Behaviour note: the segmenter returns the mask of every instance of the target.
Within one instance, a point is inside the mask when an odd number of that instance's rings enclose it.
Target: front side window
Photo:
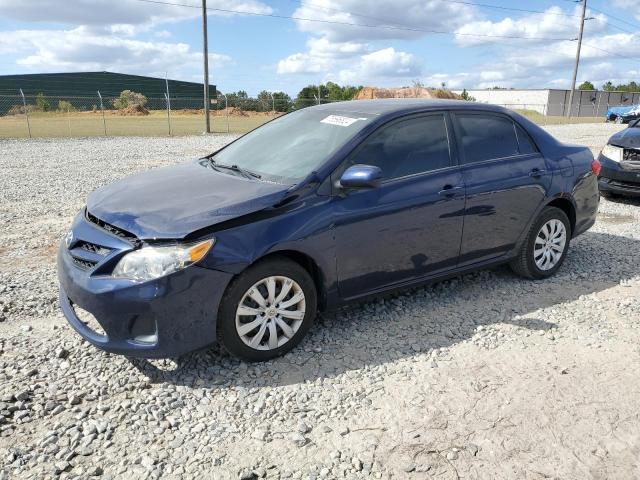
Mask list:
[[[350,158],[348,165],[363,164],[378,166],[382,170],[384,179],[387,180],[449,167],[451,165],[447,130],[444,114],[436,114],[401,120],[382,127],[367,138]]]
[[[495,115],[473,114],[456,114],[459,129],[459,133],[464,155],[464,163],[466,164],[513,156],[520,153],[513,121],[505,117]]]

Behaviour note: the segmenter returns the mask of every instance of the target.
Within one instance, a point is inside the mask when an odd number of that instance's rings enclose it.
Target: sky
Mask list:
[[[406,86],[418,81],[429,87],[444,84],[449,88],[569,88],[576,49],[581,6],[571,0],[277,0],[208,0],[210,82],[226,93],[242,89],[255,96],[260,90],[284,91],[293,96],[305,85],[329,81],[337,83],[383,87]],[[153,0],[0,0],[0,74],[103,71],[156,76],[202,82],[202,53],[201,2],[197,0],[169,0],[155,4]],[[578,81],[590,80],[599,88],[604,82],[623,83],[640,80],[640,0],[588,0],[587,19]]]

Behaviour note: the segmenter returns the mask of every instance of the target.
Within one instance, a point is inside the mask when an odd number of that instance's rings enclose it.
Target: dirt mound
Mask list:
[[[128,116],[144,116],[149,115],[150,112],[144,107],[138,104],[130,105],[118,111],[119,115]]]
[[[246,117],[250,115],[245,111],[240,108],[236,107],[231,107],[227,109],[227,113],[232,116],[239,116]]]
[[[203,109],[190,109],[184,108],[186,109],[172,109],[171,111],[172,113],[180,115],[180,114],[187,115],[203,115],[204,111]],[[214,113],[215,115],[215,110]]]
[[[419,98],[432,99],[436,98],[447,99],[461,99],[460,96],[448,90],[419,87],[387,88],[363,87],[354,98],[356,100],[394,98]]]

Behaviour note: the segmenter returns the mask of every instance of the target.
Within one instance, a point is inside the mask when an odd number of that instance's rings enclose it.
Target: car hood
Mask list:
[[[180,239],[197,230],[272,206],[282,199],[289,186],[255,180],[215,171],[196,162],[192,162],[153,170],[128,177],[93,192],[87,200],[87,211],[99,219],[133,234],[142,239]]]
[[[627,128],[615,134],[609,139],[609,143],[613,145],[619,146],[625,148],[631,148],[640,149],[640,128],[633,127],[631,128]]]

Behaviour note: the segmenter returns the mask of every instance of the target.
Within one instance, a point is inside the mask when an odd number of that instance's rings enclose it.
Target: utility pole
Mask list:
[[[164,94],[165,95],[166,103],[167,114],[168,128],[169,136],[173,135],[172,134],[171,115],[170,116],[171,109],[170,94],[168,80],[168,74],[169,73],[165,72],[165,84],[166,90]]]
[[[210,124],[210,117],[209,112],[210,108],[209,84],[208,53],[208,44],[207,21],[207,11],[206,0],[202,0],[202,13],[203,35],[204,84],[204,104],[205,126],[205,133],[211,133]]]
[[[587,0],[582,0],[582,9],[580,26],[575,62],[572,79],[571,90],[569,100],[569,106],[567,116],[571,117],[573,102],[576,86],[577,76],[580,58],[581,48],[582,41],[583,37],[585,18],[586,12]]]

